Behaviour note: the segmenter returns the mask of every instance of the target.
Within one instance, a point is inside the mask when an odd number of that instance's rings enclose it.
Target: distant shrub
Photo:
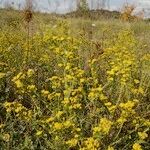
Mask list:
[[[140,11],[142,12],[140,12],[136,15],[134,15],[134,12],[136,8],[134,5],[132,5],[127,4],[123,7],[121,15],[121,19],[124,21],[135,21],[142,20],[144,17],[144,12]]]
[[[85,11],[89,10],[89,8],[88,4],[86,0],[78,0],[77,3],[77,11],[85,12]]]

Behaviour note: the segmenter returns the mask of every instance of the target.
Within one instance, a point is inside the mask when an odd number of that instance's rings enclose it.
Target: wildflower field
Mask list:
[[[65,19],[52,17],[49,15],[36,14],[31,22],[27,24],[20,16],[17,12],[12,12],[1,10],[0,31],[0,150],[150,150],[150,52],[150,23],[142,21],[136,22],[124,22],[120,20],[104,20],[94,21],[86,19]]]

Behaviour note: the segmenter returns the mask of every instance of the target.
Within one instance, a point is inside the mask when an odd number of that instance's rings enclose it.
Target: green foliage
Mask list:
[[[88,5],[87,0],[79,0],[78,4],[77,5],[77,11],[79,11],[84,12],[89,10],[89,6]]]

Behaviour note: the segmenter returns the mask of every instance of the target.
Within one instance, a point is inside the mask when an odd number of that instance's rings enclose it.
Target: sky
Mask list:
[[[37,10],[45,12],[51,12],[64,13],[68,12],[72,10],[75,10],[76,6],[76,0],[33,0],[35,1]],[[145,16],[147,17],[149,16],[150,18],[150,0],[106,0],[109,1],[109,9],[112,10],[121,10],[122,7],[125,2],[127,2],[136,6],[136,10],[137,12],[143,10],[143,8],[145,12]],[[13,2],[15,3],[15,7],[18,7],[20,3],[22,6],[25,0],[0,0],[1,3],[0,6],[4,6],[3,5],[6,1]],[[99,0],[88,0],[90,6],[91,8],[91,1],[94,2],[93,8],[95,8],[97,7],[96,2]],[[107,5],[106,10],[108,7]]]

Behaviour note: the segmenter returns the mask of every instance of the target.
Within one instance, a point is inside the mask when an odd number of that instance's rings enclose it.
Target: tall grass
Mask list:
[[[8,26],[4,27],[1,23],[0,38],[0,134],[0,149],[8,149],[12,150],[25,149],[38,150],[36,149],[69,150],[101,150],[131,150],[149,150],[150,114],[149,110],[150,106],[149,100],[150,80],[150,60],[148,40],[149,36],[148,32],[149,25],[141,21],[140,26],[136,23],[123,22],[119,20],[102,20],[100,21],[72,19],[65,19],[45,16],[34,14],[33,24],[34,30],[31,38],[24,26],[23,21],[15,21],[15,17],[11,13],[12,21],[8,24],[9,17],[2,22]],[[28,61],[25,60],[28,55]]]

